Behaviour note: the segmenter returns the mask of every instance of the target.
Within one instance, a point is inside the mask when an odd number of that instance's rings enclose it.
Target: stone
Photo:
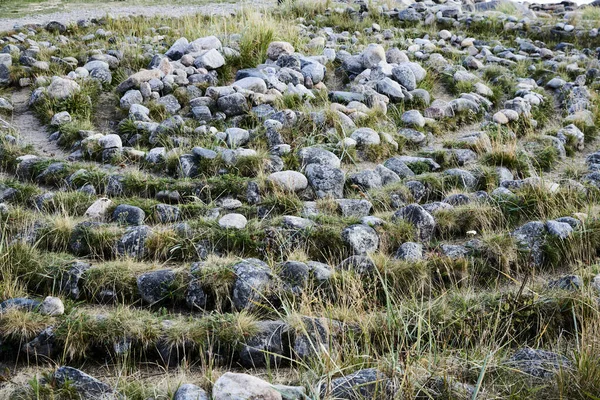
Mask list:
[[[361,218],[369,215],[373,204],[366,200],[362,199],[337,199],[335,200],[338,205],[338,209],[342,216],[347,217],[357,217]]]
[[[177,39],[165,54],[168,57],[173,60],[179,60],[186,52],[188,48],[189,44],[188,40],[184,37],[180,37],[182,38]]]
[[[360,255],[375,252],[379,245],[379,238],[377,232],[369,226],[356,224],[348,227],[343,230],[341,235],[342,239],[353,252]]]
[[[290,55],[294,53],[294,47],[290,43],[281,41],[275,41],[270,43],[267,49],[267,56],[270,60],[275,61],[282,55]]]
[[[116,249],[117,255],[135,258],[142,258],[147,254],[146,241],[152,231],[150,227],[143,225],[139,226],[135,226],[128,229],[122,237],[118,240]]]
[[[282,365],[289,357],[290,349],[291,345],[289,333],[290,328],[287,324],[281,321],[259,321],[256,325],[256,332],[245,340],[240,351],[240,361],[243,366],[249,368],[274,367]]]
[[[260,78],[256,77],[247,77],[236,81],[233,84],[233,86],[245,90],[247,90],[258,93],[267,93],[267,86],[264,80]]]
[[[60,126],[65,124],[71,122],[72,119],[70,114],[66,111],[56,113],[52,118],[51,123],[52,126]]]
[[[423,247],[420,243],[410,242],[405,242],[399,247],[395,254],[395,258],[406,261],[413,262],[419,261],[423,259]]]
[[[201,53],[194,61],[194,66],[197,68],[204,68],[207,70],[214,70],[219,68],[225,65],[225,59],[217,49],[211,49]]]
[[[282,396],[280,392],[269,384],[269,383],[258,378],[250,375],[238,373],[226,372],[214,384],[212,392],[212,400],[251,400],[255,399],[266,400],[282,400]]]
[[[342,198],[345,182],[345,174],[341,169],[315,163],[311,163],[306,167],[304,172],[309,184],[314,191],[317,198],[324,198],[328,197],[337,198]]]
[[[311,164],[315,164],[328,166],[334,168],[339,168],[341,164],[340,159],[332,152],[327,150],[320,147],[313,146],[303,148],[298,151],[298,155],[303,166],[307,166]]]
[[[57,297],[48,296],[41,302],[39,307],[38,312],[43,315],[56,316],[63,315],[65,310],[63,302]]]
[[[302,262],[294,261],[285,261],[279,268],[279,275],[283,282],[285,282],[293,291],[298,292],[305,288],[307,286],[310,274],[310,269],[308,265]]]
[[[237,310],[249,309],[253,309],[255,305],[263,300],[263,293],[268,287],[272,279],[271,271],[267,264],[257,259],[246,259],[239,263],[235,264],[232,268],[236,276],[236,280],[234,284],[232,295],[233,303]]]
[[[247,220],[245,216],[241,214],[234,213],[230,213],[225,215],[219,219],[218,223],[221,228],[228,229],[244,229],[247,224]]]
[[[182,108],[179,102],[175,96],[171,94],[168,95],[160,97],[157,101],[157,103],[165,107],[166,112],[172,115],[176,114]]]
[[[121,97],[120,102],[120,107],[124,110],[129,110],[132,105],[135,104],[139,104],[143,103],[143,97],[140,91],[138,90],[129,90]]]
[[[381,141],[379,134],[371,128],[359,128],[352,133],[350,137],[356,141],[358,146],[378,145]]]
[[[403,87],[399,83],[387,77],[377,81],[376,88],[377,92],[386,96],[387,96],[392,103],[397,103],[403,101],[405,98]]]
[[[92,220],[103,221],[107,219],[108,213],[113,204],[111,200],[107,198],[101,198],[93,202],[84,213],[84,217]]]
[[[368,190],[376,188],[380,188],[383,186],[382,179],[380,174],[373,170],[362,170],[357,172],[348,174],[347,181],[348,183],[356,186],[362,190]]]
[[[113,212],[112,217],[113,221],[128,225],[143,225],[145,218],[145,212],[141,208],[134,206],[123,204],[117,206]]]
[[[411,177],[415,175],[413,171],[409,168],[403,160],[397,156],[385,161],[383,165],[395,173],[401,178]]]
[[[164,269],[145,273],[137,277],[137,285],[139,294],[143,301],[149,304],[155,304],[159,303],[167,298],[172,290],[172,286],[176,279],[176,275],[174,271],[169,269]]]
[[[179,221],[181,217],[181,213],[179,207],[173,205],[163,204],[157,204],[154,209],[154,213],[156,221],[160,223],[171,223]]]
[[[406,64],[400,64],[392,69],[392,73],[393,79],[409,91],[416,90],[417,86],[416,78],[412,68]]]
[[[303,190],[307,188],[308,184],[308,180],[306,176],[296,171],[288,170],[290,171],[286,171],[276,172],[271,174],[267,178],[272,184],[281,189],[285,191],[291,192],[295,192]]]
[[[234,93],[226,96],[219,97],[217,101],[217,105],[218,109],[224,113],[227,117],[231,117],[248,113],[250,110],[249,104],[243,94],[239,93]]]
[[[435,220],[432,215],[421,206],[417,204],[410,204],[394,213],[394,220],[404,220],[412,224],[417,231],[417,235],[420,241],[427,242],[431,240],[436,226]]]
[[[577,291],[582,289],[584,285],[583,286],[583,281],[581,277],[577,275],[565,275],[553,280],[548,283],[548,287],[551,289],[556,289],[572,291]]]
[[[536,378],[547,379],[552,379],[560,370],[569,369],[571,365],[567,358],[561,355],[549,351],[525,347],[516,351],[505,364],[509,367],[516,369],[526,374]]]
[[[208,394],[200,387],[193,384],[184,384],[179,387],[173,396],[173,400],[209,400]]]
[[[229,148],[234,148],[242,146],[248,143],[250,136],[249,132],[247,130],[239,128],[227,128],[225,132],[226,136],[226,142]]]
[[[402,122],[407,125],[411,127],[417,127],[422,128],[425,124],[425,120],[421,113],[417,110],[411,110],[404,112],[401,117]]]
[[[374,368],[370,368],[357,371],[342,377],[333,379],[330,384],[321,386],[320,391],[320,399],[328,398],[354,400],[373,399],[389,399],[393,398],[393,394],[392,381],[382,372]]]
[[[571,235],[573,231],[573,227],[569,223],[556,221],[557,220],[547,220],[546,223],[546,228],[549,234],[553,236],[557,237],[561,239],[566,239]]]
[[[362,64],[364,68],[373,68],[379,65],[380,62],[386,62],[386,58],[385,49],[381,45],[377,44],[369,44],[363,51],[361,55]]]
[[[60,388],[67,386],[71,389],[77,392],[78,396],[83,400],[116,400],[121,397],[113,390],[111,386],[98,380],[95,378],[77,369],[71,367],[63,366],[57,369],[53,375],[56,385]]]
[[[47,87],[46,92],[48,96],[52,99],[59,100],[63,100],[73,96],[76,93],[80,92],[80,87],[78,83],[73,80],[57,77],[52,80],[51,84]]]

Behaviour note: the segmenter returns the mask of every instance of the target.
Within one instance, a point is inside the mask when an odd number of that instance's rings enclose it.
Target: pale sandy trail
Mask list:
[[[245,7],[251,6],[253,9],[269,7],[275,5],[277,1],[271,0],[258,0],[246,1],[248,0],[231,3],[226,2],[216,3],[209,3],[201,5],[173,6],[162,5],[146,6],[115,6],[114,3],[108,4],[76,4],[69,6],[67,10],[53,13],[32,15],[16,18],[0,18],[0,32],[11,30],[18,26],[29,24],[44,24],[50,21],[58,21],[65,24],[84,19],[99,18],[109,15],[114,16],[154,16],[158,15],[166,17],[175,17],[199,13],[209,15],[225,15],[233,13]]]

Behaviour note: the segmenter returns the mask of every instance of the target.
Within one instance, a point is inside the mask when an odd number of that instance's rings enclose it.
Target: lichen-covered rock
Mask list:
[[[120,396],[111,386],[77,369],[71,367],[63,366],[57,369],[53,375],[55,381],[58,387],[63,387],[68,386],[76,391],[79,397],[86,400],[117,400]]]
[[[436,224],[434,217],[421,206],[417,204],[410,204],[394,213],[394,219],[407,221],[414,226],[417,232],[417,236],[421,241],[426,242],[430,241],[434,232]]]
[[[257,332],[245,340],[240,351],[240,358],[242,365],[248,368],[271,367],[276,367],[285,363],[289,357],[291,343],[289,333],[290,329],[288,325],[281,321],[259,321],[256,327]]]
[[[218,379],[213,386],[212,395],[213,400],[249,400],[253,399],[270,400],[282,400],[281,393],[267,382],[250,375],[237,373],[227,372]]]

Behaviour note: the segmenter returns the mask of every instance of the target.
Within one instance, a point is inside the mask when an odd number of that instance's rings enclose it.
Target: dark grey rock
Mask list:
[[[81,399],[90,400],[95,400],[99,399],[106,400],[118,399],[120,396],[114,391],[112,387],[81,371],[72,367],[62,366],[56,370],[53,376],[56,384],[59,388],[68,385],[77,392]]]
[[[134,206],[123,204],[116,206],[112,216],[113,221],[124,224],[135,226],[143,225],[145,218],[145,212],[141,208]]]
[[[126,256],[136,258],[142,258],[146,255],[148,251],[145,244],[152,231],[150,227],[143,225],[129,228],[122,237],[118,240],[116,248],[117,255],[122,256]]]
[[[572,366],[567,358],[559,354],[543,350],[538,350],[527,347],[517,350],[512,357],[505,363],[510,367],[518,370],[526,374],[536,378],[549,379],[553,378],[557,372],[563,369],[568,369]]]
[[[394,215],[394,220],[402,219],[412,224],[416,229],[419,240],[426,242],[432,239],[436,224],[435,220],[431,214],[418,204],[411,204],[397,211]]]
[[[370,253],[376,251],[379,245],[379,238],[377,232],[372,228],[366,225],[356,224],[348,227],[343,230],[341,235],[343,240],[350,248],[354,254],[358,254],[360,255]]]
[[[166,299],[173,289],[172,286],[176,278],[175,271],[168,269],[163,270],[148,272],[137,277],[137,285],[139,293],[143,301],[150,304],[156,304]]]
[[[317,198],[323,198],[328,197],[339,198],[343,197],[343,192],[345,181],[345,174],[341,169],[319,164],[309,164],[305,169],[304,173]]]

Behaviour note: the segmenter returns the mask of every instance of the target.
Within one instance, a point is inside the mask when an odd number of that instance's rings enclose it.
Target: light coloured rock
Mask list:
[[[269,383],[251,375],[227,372],[216,381],[212,392],[213,400],[282,400],[282,395],[278,390],[272,387]]]
[[[241,214],[234,213],[230,213],[225,215],[219,219],[218,223],[220,227],[227,229],[243,229],[247,226],[247,221],[246,217]]]
[[[56,77],[52,82],[47,88],[46,92],[48,96],[53,99],[59,100],[63,100],[67,98],[71,97],[76,93],[80,91],[80,87],[78,83],[73,80]]]
[[[305,189],[308,185],[308,180],[302,173],[295,171],[287,170],[289,171],[284,171],[276,172],[270,175],[267,179],[271,182],[276,186],[286,191],[299,191]]]
[[[104,220],[107,218],[109,209],[111,208],[113,203],[110,199],[106,198],[100,198],[90,205],[84,214],[84,217],[94,220]]]

